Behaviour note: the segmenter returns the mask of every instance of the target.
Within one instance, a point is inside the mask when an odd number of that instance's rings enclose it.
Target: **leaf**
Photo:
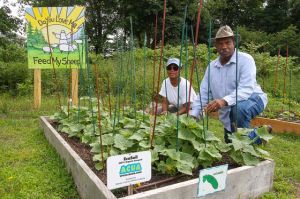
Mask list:
[[[215,136],[214,135],[211,131],[205,131],[205,140],[208,141],[216,141],[221,142],[221,140]]]
[[[177,170],[182,173],[189,175],[192,175],[192,167],[190,167],[190,166],[186,164],[182,164],[181,162],[177,162],[176,165]]]
[[[187,140],[192,142],[192,141],[196,139],[195,135],[191,133],[188,129],[183,129],[185,128],[180,127],[178,131],[178,139]]]
[[[150,148],[150,144],[148,140],[144,140],[140,142],[139,141],[139,146],[143,148],[148,149]]]
[[[229,136],[230,140],[231,138],[232,143],[231,143],[235,151],[237,151],[243,148],[243,143],[234,136],[234,134],[230,135]]]
[[[249,153],[242,153],[243,160],[246,165],[250,165],[253,166],[259,163],[260,162],[258,158],[254,156]]]
[[[150,150],[151,154],[151,161],[152,163],[158,160],[159,160],[158,153],[156,150]]]
[[[222,157],[222,156],[216,148],[212,145],[207,145],[207,147],[203,150],[212,157],[214,158],[221,159]]]
[[[105,134],[103,135],[102,136],[102,144],[105,146],[109,145],[113,145],[114,143],[114,138],[112,134]],[[100,136],[99,139],[100,141]]]
[[[224,153],[228,152],[228,150],[229,152],[231,148],[230,145],[226,144],[222,142],[219,142],[215,144],[215,147],[220,151]]]
[[[144,135],[141,133],[135,132],[136,133],[132,133],[134,134],[128,138],[131,140],[135,140],[139,141],[143,140]]]
[[[95,167],[98,171],[103,169],[104,168],[104,164],[103,166],[102,162],[99,162],[95,164]]]
[[[257,128],[257,133],[260,138],[267,142],[274,137],[268,132],[268,128],[267,126],[263,126],[259,128]]]
[[[266,151],[258,147],[257,146],[256,151],[258,151],[262,156],[260,157],[269,157],[270,156],[269,152]]]
[[[123,138],[125,137],[119,134],[117,134],[116,136],[115,134],[114,141],[114,147],[118,148],[122,150],[125,150],[130,147],[133,146],[134,143],[132,141],[125,138]]]
[[[252,145],[248,145],[244,146],[245,147],[241,150],[244,151],[242,152],[249,153],[253,156],[260,157],[258,153],[257,155],[257,153]]]
[[[232,150],[230,153],[230,156],[236,163],[241,164],[244,162],[243,159],[243,157],[240,152]]]
[[[192,143],[193,147],[199,152],[203,150],[204,150],[205,146],[205,144],[201,143],[197,142],[199,141],[193,140]]]
[[[98,142],[91,143],[90,146],[92,147],[91,152],[94,153],[100,153],[101,151],[100,142],[96,141]]]

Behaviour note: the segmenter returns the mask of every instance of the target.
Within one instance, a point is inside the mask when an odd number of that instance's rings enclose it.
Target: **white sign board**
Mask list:
[[[220,191],[225,189],[227,173],[228,168],[228,164],[224,165],[223,165],[206,169],[200,170],[198,188],[198,197],[204,196],[215,192]]]
[[[112,156],[107,159],[107,185],[108,189],[114,189],[142,182],[149,181],[151,178],[151,151],[145,151],[143,152],[132,153],[116,156]]]

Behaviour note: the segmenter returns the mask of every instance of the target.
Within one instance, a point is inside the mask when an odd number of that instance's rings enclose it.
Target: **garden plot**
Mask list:
[[[114,194],[106,188],[105,184],[96,176],[92,170],[87,165],[74,151],[64,139],[57,132],[43,116],[41,119],[45,134],[50,143],[55,147],[62,157],[66,161],[67,167],[71,170],[74,180],[77,185],[80,194],[82,198],[98,198],[101,196],[104,198],[115,198]],[[232,185],[234,188],[230,188],[231,185],[227,183],[225,191],[210,195],[210,197],[228,197],[225,195],[222,196],[218,194],[227,194],[231,192],[230,190],[234,189],[238,195],[231,197],[255,197],[270,190],[272,186],[273,179],[274,163],[271,161],[264,161],[254,167],[246,166],[233,169],[228,172],[228,182],[234,182]],[[174,198],[175,196],[182,197],[182,196],[172,189],[177,190],[187,198],[191,198],[196,196],[197,179],[191,179],[193,180],[189,180],[175,184],[133,195],[129,198],[162,198]],[[236,183],[243,179],[246,183]],[[247,180],[246,176],[252,178]],[[245,185],[245,187],[238,187],[241,185]],[[174,173],[179,173],[177,169]],[[245,177],[241,174],[245,172]],[[236,177],[241,177],[241,179],[236,179]],[[249,192],[245,192],[245,190],[249,190]],[[242,172],[237,174],[236,172]]]

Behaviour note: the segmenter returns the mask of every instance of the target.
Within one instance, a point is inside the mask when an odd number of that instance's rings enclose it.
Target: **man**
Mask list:
[[[182,77],[178,78],[181,70],[180,63],[179,59],[175,58],[169,58],[166,66],[168,78],[163,81],[159,95],[162,96],[162,112],[159,114],[165,114],[168,112],[167,111],[175,113],[178,115],[180,115],[188,112],[187,111],[188,107],[192,107],[188,104],[191,104],[194,100],[196,98],[196,94],[193,88],[191,88],[191,91],[190,102],[188,103],[190,82]],[[178,93],[178,84],[179,86],[179,96]],[[178,96],[179,98],[179,105],[178,102]]]
[[[205,107],[204,111],[208,113],[212,112],[219,111],[219,118],[224,126],[224,136],[226,144],[231,141],[228,138],[228,133],[231,133],[235,131],[236,127],[241,128],[249,128],[251,119],[260,114],[266,106],[268,101],[267,96],[262,90],[260,86],[257,84],[256,77],[256,67],[255,62],[251,55],[242,52],[238,52],[238,56],[236,58],[236,54],[234,38],[234,34],[229,26],[222,26],[218,31],[214,40],[216,49],[220,56],[215,60],[211,62],[209,67],[207,67],[204,77],[201,83],[200,94],[193,104],[190,114],[195,117],[199,117],[200,113],[202,113],[202,108]],[[237,82],[238,99],[237,108],[238,115],[236,113],[236,80]],[[236,75],[236,65],[238,63],[238,67],[237,78]],[[210,77],[208,77],[208,68],[210,68]],[[208,104],[208,93],[209,91],[209,97],[211,101]],[[210,90],[208,91],[208,80],[210,85]],[[202,106],[201,108],[200,98],[201,97]]]

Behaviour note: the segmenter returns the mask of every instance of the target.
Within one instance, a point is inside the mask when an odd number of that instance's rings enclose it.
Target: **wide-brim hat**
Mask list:
[[[180,60],[177,58],[169,58],[167,62],[166,67],[172,64],[174,64],[181,68],[180,64]]]
[[[231,37],[235,38],[236,36],[238,37],[238,41],[242,40],[241,39],[239,34],[237,35],[235,35],[231,28],[227,25],[220,27],[216,34],[215,38],[212,38],[213,43],[214,42],[218,39]]]

